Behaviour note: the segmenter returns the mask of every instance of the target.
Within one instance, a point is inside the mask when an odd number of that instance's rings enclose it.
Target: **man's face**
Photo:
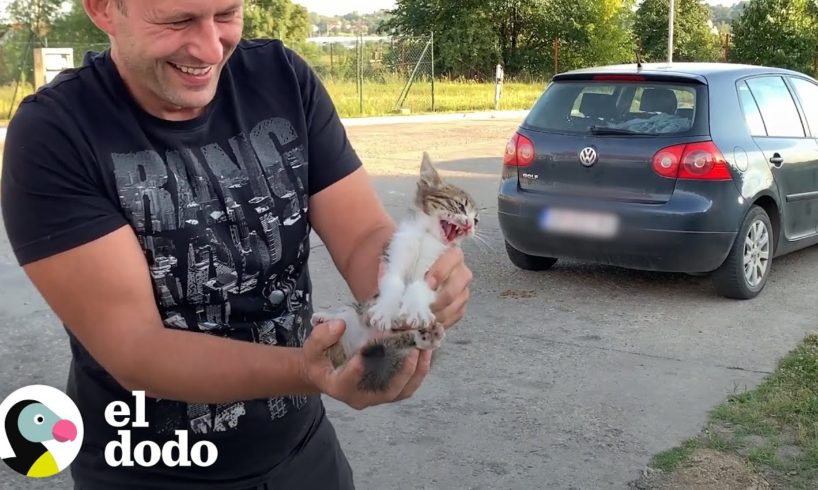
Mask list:
[[[125,0],[123,10],[113,7],[115,1],[111,0],[112,22],[112,56],[127,85],[137,100],[149,113],[165,119],[182,120],[198,116],[214,97],[222,69],[240,41],[243,25],[243,0]]]

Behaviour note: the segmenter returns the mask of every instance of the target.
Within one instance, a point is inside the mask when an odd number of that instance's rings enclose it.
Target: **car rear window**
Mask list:
[[[552,83],[531,110],[526,122],[529,127],[540,130],[573,133],[640,135],[678,135],[691,133],[698,114],[698,102],[703,85],[642,81],[613,82],[607,81],[561,81]]]

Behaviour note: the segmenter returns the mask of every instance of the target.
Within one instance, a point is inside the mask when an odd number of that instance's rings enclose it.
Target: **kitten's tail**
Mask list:
[[[415,332],[409,331],[376,339],[362,348],[361,352],[364,368],[359,387],[364,391],[375,392],[385,391],[388,387],[397,373],[401,370],[404,360],[411,351],[416,348]]]

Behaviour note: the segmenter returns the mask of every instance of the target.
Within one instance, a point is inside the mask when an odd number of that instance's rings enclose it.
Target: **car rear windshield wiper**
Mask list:
[[[630,135],[649,136],[653,136],[653,134],[634,131],[620,128],[607,127],[592,126],[590,129],[591,133],[595,135]]]

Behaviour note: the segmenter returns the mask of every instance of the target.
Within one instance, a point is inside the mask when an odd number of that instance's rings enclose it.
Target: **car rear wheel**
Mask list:
[[[507,242],[505,242],[507,254],[511,262],[520,269],[531,271],[541,271],[549,269],[557,262],[558,258],[532,256],[524,253],[516,249]]]
[[[758,295],[765,286],[770,273],[774,251],[773,229],[767,213],[760,206],[753,206],[746,216],[736,240],[729,254],[724,263],[713,275],[714,284],[719,294],[728,298],[741,299],[751,299]]]

